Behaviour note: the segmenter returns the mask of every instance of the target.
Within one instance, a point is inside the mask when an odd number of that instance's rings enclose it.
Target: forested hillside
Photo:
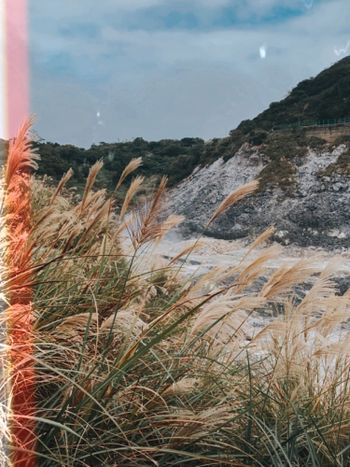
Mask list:
[[[101,142],[97,145],[93,145],[88,149],[79,148],[71,145],[60,145],[56,143],[42,142],[36,142],[35,146],[41,157],[42,161],[39,171],[40,175],[48,175],[57,180],[66,171],[71,167],[74,171],[73,183],[79,186],[84,183],[90,166],[98,160],[104,160],[104,168],[98,179],[98,184],[113,189],[123,169],[132,158],[142,157],[143,163],[138,173],[147,177],[169,175],[169,183],[173,184],[189,175],[199,162],[204,146],[204,141],[198,138],[184,138],[180,140],[163,140],[156,142],[148,142],[141,138],[137,138],[130,142],[109,144]]]

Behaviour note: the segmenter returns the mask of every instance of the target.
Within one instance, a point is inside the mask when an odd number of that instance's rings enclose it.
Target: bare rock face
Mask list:
[[[302,246],[317,246],[329,248],[350,248],[350,180],[348,168],[350,164],[348,160],[350,152],[347,144],[334,147],[327,145],[316,150],[308,149],[307,154],[293,160],[294,168],[293,187],[286,190],[283,185],[265,185],[255,194],[228,209],[213,225],[205,226],[211,214],[221,201],[231,192],[247,182],[259,177],[261,171],[267,165],[268,161],[259,147],[244,146],[230,159],[226,162],[221,159],[206,167],[198,168],[186,179],[170,192],[169,201],[169,209],[185,216],[186,220],[183,226],[184,233],[189,234],[195,231],[218,238],[233,239],[256,236],[272,224],[276,226],[275,240],[285,244],[293,243]]]

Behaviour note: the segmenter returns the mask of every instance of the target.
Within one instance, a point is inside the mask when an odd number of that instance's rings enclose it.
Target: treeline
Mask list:
[[[34,147],[41,157],[41,162],[38,171],[38,175],[47,175],[58,181],[69,168],[73,169],[74,175],[70,183],[80,188],[84,183],[90,167],[98,160],[103,160],[104,166],[97,181],[98,185],[113,189],[123,169],[132,158],[142,157],[143,163],[136,173],[148,177],[159,177],[166,175],[169,179],[169,185],[173,185],[189,175],[197,165],[202,163],[207,144],[201,138],[184,138],[180,140],[163,140],[156,142],[149,142],[137,137],[134,141],[119,143],[101,143],[92,145],[88,150],[71,145],[61,145],[57,143],[43,142],[35,142]]]
[[[101,143],[97,145],[93,145],[88,149],[48,142],[35,142],[34,147],[41,157],[41,162],[37,173],[42,176],[47,175],[57,182],[70,167],[75,172],[70,182],[70,186],[75,186],[80,192],[84,184],[90,168],[97,160],[102,160],[104,165],[96,181],[96,188],[102,187],[113,190],[123,170],[130,160],[137,157],[141,157],[143,162],[141,166],[133,175],[144,175],[150,183],[143,186],[151,188],[162,176],[168,176],[168,186],[172,186],[189,176],[196,167],[209,164],[221,157],[227,161],[245,143],[255,146],[260,146],[260,150],[266,157],[269,162],[261,175],[262,185],[275,184],[286,186],[285,180],[291,178],[291,170],[294,165],[294,159],[304,155],[308,147],[317,147],[326,143],[319,138],[307,137],[303,129],[293,130],[287,132],[255,130],[246,133],[238,129],[228,137],[214,139],[208,142],[198,138],[184,138],[180,140],[163,140],[156,142],[148,142],[141,138],[137,138],[133,141],[122,143]]]

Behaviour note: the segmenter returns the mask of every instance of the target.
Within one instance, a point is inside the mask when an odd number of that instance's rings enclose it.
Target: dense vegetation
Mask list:
[[[164,175],[169,175],[169,184],[174,184],[189,175],[200,162],[205,142],[198,138],[184,138],[180,140],[163,140],[156,142],[148,142],[141,138],[137,138],[129,142],[108,144],[104,143],[93,145],[88,149],[79,148],[72,145],[60,145],[56,143],[42,142],[36,142],[35,146],[41,157],[42,164],[38,171],[39,175],[47,175],[57,180],[71,167],[74,172],[72,182],[79,187],[83,185],[91,165],[99,160],[103,160],[104,167],[97,180],[97,186],[103,186],[109,189],[113,190],[119,178],[124,167],[135,157],[142,157],[143,163],[137,173],[146,177],[154,176],[159,178]]]

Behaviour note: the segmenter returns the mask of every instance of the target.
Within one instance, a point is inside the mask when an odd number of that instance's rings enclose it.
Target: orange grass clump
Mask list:
[[[34,420],[35,412],[35,384],[32,325],[33,321],[31,279],[31,250],[28,239],[31,221],[30,171],[37,166],[35,160],[39,157],[32,154],[28,137],[31,122],[29,118],[19,130],[17,137],[10,141],[5,170],[5,195],[4,202],[7,239],[5,258],[7,270],[5,285],[7,289],[6,294],[9,306],[6,314],[8,334],[11,394],[11,463],[17,467],[28,467],[36,465],[35,450],[36,441]]]

